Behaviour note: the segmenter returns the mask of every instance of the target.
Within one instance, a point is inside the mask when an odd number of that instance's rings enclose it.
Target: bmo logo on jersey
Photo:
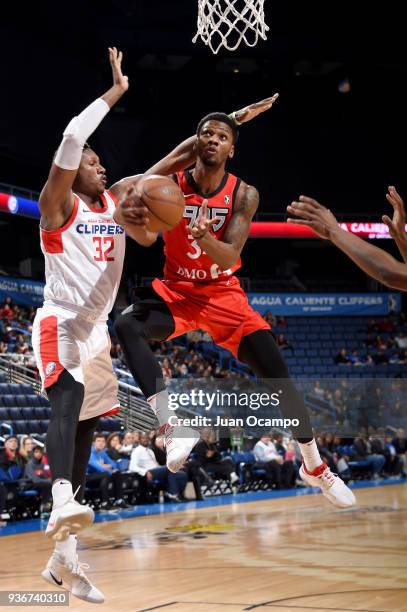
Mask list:
[[[215,263],[210,266],[209,271],[200,268],[198,269],[192,269],[188,268],[178,265],[177,274],[189,280],[203,281],[209,278],[216,279],[225,275],[227,276],[232,274],[232,270],[230,269],[224,271],[220,270],[219,266]]]

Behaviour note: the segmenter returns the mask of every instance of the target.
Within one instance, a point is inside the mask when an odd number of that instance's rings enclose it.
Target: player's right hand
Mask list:
[[[393,239],[406,238],[405,225],[406,227],[406,217],[405,206],[403,200],[398,193],[394,186],[390,186],[386,195],[386,198],[393,208],[393,218],[391,219],[386,214],[382,218],[383,222],[388,226],[390,235]]]
[[[208,202],[205,198],[202,203],[196,221],[190,229],[191,235],[196,239],[202,239],[207,233],[211,227],[220,221],[220,217],[215,217],[212,219],[209,218],[207,204],[208,206]]]
[[[132,185],[126,189],[123,197],[120,200],[114,214],[114,220],[121,225],[131,224],[141,226],[146,226],[148,222],[148,209],[143,203],[139,194],[133,185]]]
[[[128,90],[129,84],[128,77],[123,75],[121,67],[123,53],[115,47],[109,48],[109,59],[112,69],[113,81],[114,85],[120,87],[124,92]]]

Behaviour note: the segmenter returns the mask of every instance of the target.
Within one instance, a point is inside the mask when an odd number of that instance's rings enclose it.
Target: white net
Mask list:
[[[235,51],[243,40],[250,47],[256,46],[259,38],[267,39],[266,33],[269,29],[265,22],[264,9],[264,0],[198,0],[198,10],[197,33],[193,39],[193,43],[200,37],[205,44],[211,48],[212,52],[216,54],[222,46],[231,51]]]

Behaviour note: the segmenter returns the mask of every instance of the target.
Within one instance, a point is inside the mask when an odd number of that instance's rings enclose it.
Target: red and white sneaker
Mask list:
[[[175,426],[165,425],[160,432],[164,434],[164,444],[166,448],[167,456],[166,465],[171,472],[176,473],[184,464],[188,458],[192,450],[199,440],[200,438],[199,432],[191,428],[180,426]]]
[[[68,499],[68,501],[60,506],[54,507],[49,518],[45,534],[47,537],[51,537],[56,541],[62,541],[67,539],[71,533],[76,533],[85,528],[89,527],[94,522],[94,514],[93,509],[86,505],[82,505],[74,499],[76,494],[79,489],[78,488],[74,495]]]
[[[56,586],[71,592],[75,596],[85,601],[92,603],[103,603],[105,599],[103,593],[92,584],[84,572],[89,566],[79,561],[76,554],[74,562],[68,562],[63,555],[53,552],[48,562],[46,567],[42,573],[42,577],[55,587]]]
[[[312,472],[309,472],[303,462],[299,471],[301,479],[310,486],[316,487],[320,487],[323,494],[332,504],[340,508],[347,508],[356,504],[356,499],[353,493],[340,477],[332,473],[328,466],[322,464]]]

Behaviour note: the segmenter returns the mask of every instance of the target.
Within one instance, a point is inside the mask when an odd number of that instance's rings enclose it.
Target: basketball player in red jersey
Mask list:
[[[194,170],[177,173],[174,177],[184,193],[186,200],[184,218],[176,228],[164,234],[166,260],[163,280],[155,279],[151,288],[140,289],[137,301],[118,318],[115,326],[130,369],[160,420],[167,444],[167,466],[175,472],[187,457],[197,438],[187,432],[182,432],[169,425],[168,395],[158,366],[146,339],[168,340],[197,328],[208,332],[215,343],[231,351],[234,356],[249,366],[259,378],[266,379],[273,390],[280,392],[280,407],[284,417],[292,421],[299,420],[299,426],[291,428],[300,445],[303,461],[300,471],[302,477],[308,484],[319,487],[330,502],[339,507],[350,507],[356,502],[353,493],[338,476],[334,475],[321,460],[313,434],[309,416],[303,401],[289,377],[287,368],[268,325],[250,306],[237,277],[233,274],[241,265],[240,255],[248,237],[251,221],[258,207],[259,197],[258,190],[225,171],[226,163],[234,154],[238,131],[236,126],[239,116],[232,117],[221,113],[213,113],[202,119],[198,125],[196,142],[197,160]]]
[[[300,225],[305,225],[313,229],[319,237],[329,240],[355,262],[357,266],[367,274],[387,287],[407,291],[407,249],[406,216],[404,203],[394,186],[389,186],[386,198],[393,208],[393,216],[391,220],[386,214],[382,218],[383,222],[389,227],[390,235],[395,241],[403,258],[403,263],[396,260],[392,255],[355,235],[341,228],[332,212],[314,199],[306,196],[300,196],[299,201],[292,202],[287,208],[288,213],[295,215],[296,218],[289,218],[288,222]]]

